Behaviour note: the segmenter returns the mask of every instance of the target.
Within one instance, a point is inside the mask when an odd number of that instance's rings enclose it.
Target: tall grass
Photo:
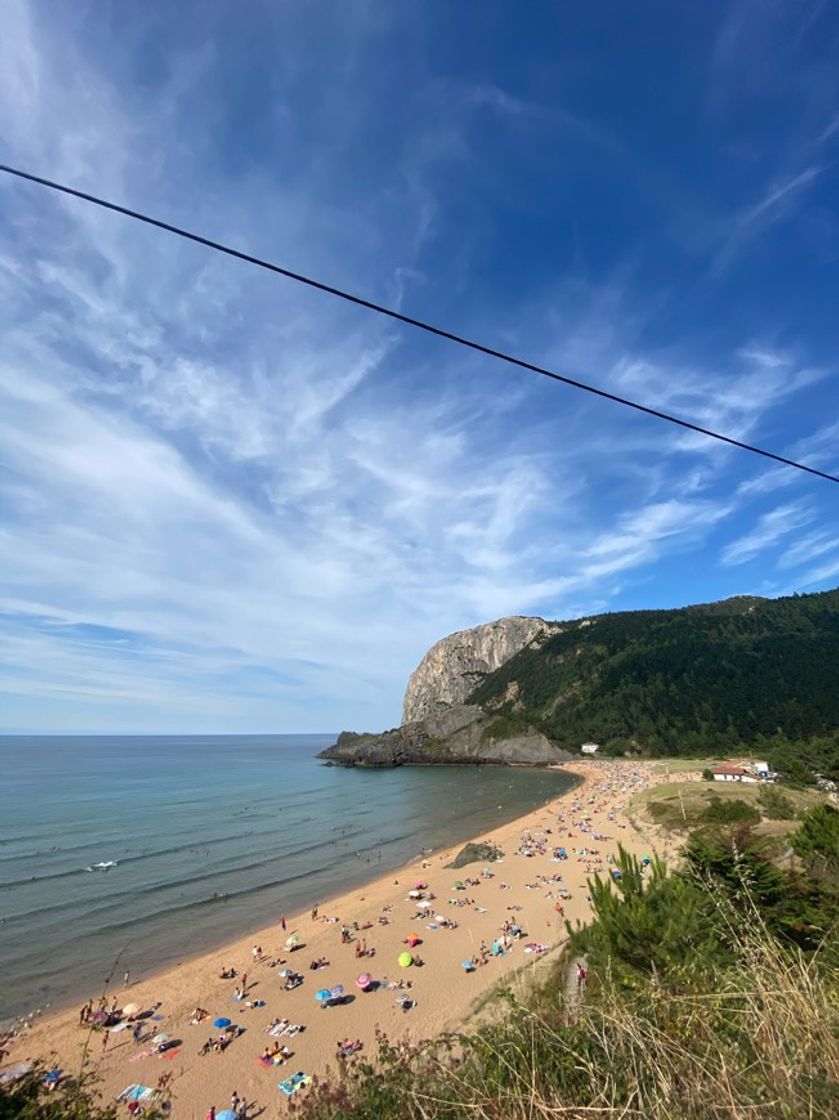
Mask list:
[[[449,1037],[432,1044],[392,1046],[381,1038],[379,1062],[345,1071],[337,1080],[319,1085],[293,1110],[306,1120],[330,1120],[338,1114],[351,1120],[466,1120],[538,1120],[552,1118],[622,1117],[649,1120],[801,1120],[839,1117],[839,985],[835,974],[770,937],[756,913],[748,928],[739,930],[736,965],[666,985],[654,977],[616,980],[607,968],[580,1000],[568,1000],[560,972],[527,998],[506,994],[501,1015],[472,1034]]]

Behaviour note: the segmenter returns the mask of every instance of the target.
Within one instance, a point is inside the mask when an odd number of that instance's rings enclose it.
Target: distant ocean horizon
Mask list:
[[[333,734],[271,735],[84,736],[0,735],[0,959],[3,963],[0,1023],[39,1010],[53,1010],[101,991],[109,972],[130,969],[135,979],[211,949],[395,868],[426,849],[439,849],[487,831],[574,787],[578,779],[560,771],[487,767],[419,767],[367,771],[326,766],[314,755],[336,739]]]

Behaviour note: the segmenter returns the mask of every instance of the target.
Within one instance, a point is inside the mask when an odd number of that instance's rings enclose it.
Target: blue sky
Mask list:
[[[428,646],[443,634],[512,612],[559,618],[612,609],[681,605],[746,592],[776,595],[839,584],[839,489],[430,339],[127,220],[10,180],[0,182],[0,413],[3,726],[21,730],[126,732],[375,729],[397,723],[405,679]],[[136,207],[661,408],[835,472],[839,469],[837,266],[839,262],[839,15],[829,3],[419,3],[6,3],[0,6],[0,157]]]

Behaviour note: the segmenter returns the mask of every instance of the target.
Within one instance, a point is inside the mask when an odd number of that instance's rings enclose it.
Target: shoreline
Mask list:
[[[361,877],[352,881],[345,889],[326,895],[313,895],[287,916],[287,921],[298,921],[304,918],[315,903],[327,907],[339,904],[345,898],[384,878],[405,871],[421,860],[436,857],[439,852],[457,850],[477,837],[467,834],[444,847],[435,848],[429,853],[419,852],[391,864],[377,864],[375,868],[360,869]],[[216,954],[247,939],[265,937],[267,928],[263,922],[252,922],[244,927],[240,926],[233,932],[221,936],[216,943],[192,952],[173,953],[171,958],[150,969],[139,970],[143,983],[152,983],[175,969],[184,967]],[[66,1015],[92,994],[98,998],[104,990],[114,991],[116,985],[88,985],[86,990],[81,985],[78,993],[48,1001],[49,1012],[39,1015],[35,1012],[8,1015],[0,1020],[0,1035],[22,1024],[31,1023],[32,1027]],[[532,809],[502,821],[491,832],[510,824],[579,788],[584,779],[563,763],[553,763],[537,769],[561,772],[576,781],[563,793],[547,799]],[[122,951],[110,967],[113,976],[121,975],[126,964],[120,963]],[[535,769],[529,765],[505,764],[498,768],[511,769]],[[108,975],[107,965],[102,971]]]
[[[172,1073],[173,1115],[202,1117],[212,1102],[221,1108],[234,1087],[260,1106],[281,1098],[276,1082],[299,1070],[315,1075],[337,1066],[335,1037],[359,1038],[368,1057],[375,1053],[375,1029],[382,1028],[391,1038],[432,1036],[467,1018],[473,1005],[510,973],[544,957],[541,952],[524,955],[525,942],[557,950],[565,942],[564,921],[588,918],[585,884],[588,875],[607,866],[605,858],[621,842],[631,851],[654,850],[653,838],[630,828],[620,813],[635,791],[658,782],[648,763],[577,760],[555,767],[578,779],[577,784],[546,803],[495,828],[405,862],[318,904],[318,922],[307,911],[286,917],[286,933],[276,924],[240,935],[216,949],[185,958],[123,988],[120,966],[107,998],[148,1007],[161,1003],[155,1026],[174,1039],[168,1059],[146,1053],[127,1030],[104,1040],[108,1050],[101,1051],[98,1031],[90,1039],[106,1101],[130,1083],[156,1084],[161,1074]],[[72,1075],[89,1032],[78,1028],[78,1011],[53,1009],[14,1041],[9,1061],[55,1053],[59,1064]],[[275,1043],[264,1029],[273,1018],[289,1018],[307,1029],[285,1040],[293,1054],[283,1066],[264,1068],[256,1061],[266,1044]],[[460,963],[497,938],[504,920],[526,926],[524,939],[468,974]],[[505,855],[482,876],[479,862],[455,871],[443,869],[468,842],[497,842]],[[222,1054],[197,1055],[219,1014],[247,1028]],[[419,933],[424,967],[399,968],[397,959],[409,932]],[[313,999],[316,989],[343,983],[349,1005],[322,1010]],[[234,981],[219,980],[220,970],[231,967],[248,976],[247,1001],[233,1001]],[[408,889],[425,880],[435,900],[422,910],[406,896]],[[382,984],[378,991],[360,992],[355,985],[355,974],[369,970]],[[416,1005],[403,1012],[388,985],[398,981],[412,985],[404,992]],[[279,968],[295,969],[305,981],[292,991],[283,991]],[[568,846],[568,862],[550,860],[551,845]],[[295,952],[283,950],[284,938],[296,932],[303,943]],[[209,1010],[208,1021],[194,1025],[189,1022],[196,1006]],[[274,966],[254,962],[252,943],[261,947]],[[521,836],[542,837],[524,859]],[[590,854],[576,857],[580,836],[604,837],[579,850]],[[436,914],[458,925],[453,930],[424,920]],[[347,945],[340,938],[341,924],[358,927]],[[308,963],[325,956],[331,965],[313,974]],[[369,941],[375,957],[359,957],[356,950]],[[450,884],[471,881],[462,892]],[[264,1007],[246,1007],[255,1000],[264,1001]],[[561,886],[551,879],[561,873]]]

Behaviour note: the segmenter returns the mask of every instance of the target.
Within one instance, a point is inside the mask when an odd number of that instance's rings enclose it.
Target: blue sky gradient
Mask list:
[[[839,489],[447,345],[85,204],[7,179],[0,182],[0,567],[2,571],[0,704],[7,729],[132,732],[375,729],[397,723],[405,679],[430,643],[449,632],[513,612],[563,618],[610,609],[681,605],[746,592],[777,595],[839,584]],[[837,265],[839,261],[839,12],[826,2],[448,4],[440,2],[58,4],[9,0],[0,7],[0,158],[93,191],[636,399],[834,472],[839,468]]]

